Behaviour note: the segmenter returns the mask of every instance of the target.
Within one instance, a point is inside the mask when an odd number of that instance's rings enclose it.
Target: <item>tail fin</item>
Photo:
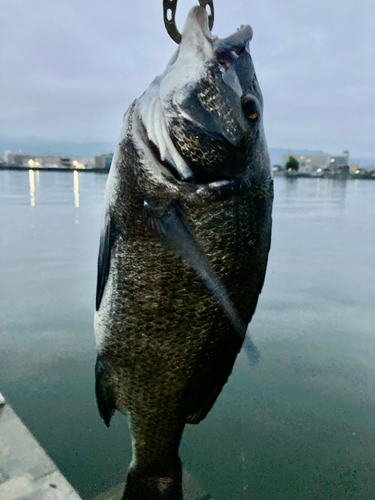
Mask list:
[[[141,473],[134,470],[130,470],[126,482],[124,494],[121,500],[183,500],[182,487],[182,473],[181,466],[174,473],[167,476],[157,475],[145,472]]]

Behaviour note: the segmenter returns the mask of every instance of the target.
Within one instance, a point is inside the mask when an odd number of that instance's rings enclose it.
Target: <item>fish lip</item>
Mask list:
[[[219,64],[222,70],[227,71],[231,66],[241,55],[245,50],[249,50],[248,46],[253,36],[253,29],[248,25],[242,25],[235,33],[223,39],[219,39],[215,40],[213,47],[216,60]]]
[[[253,31],[250,25],[242,25],[236,32],[229,36],[223,39],[218,39],[218,44],[224,44],[229,47],[235,48],[244,47],[252,40],[253,35]]]
[[[236,32],[229,36],[222,39],[212,34],[209,28],[209,19],[206,9],[199,5],[192,8],[189,13],[183,29],[181,37],[180,50],[184,50],[185,46],[188,46],[190,42],[190,35],[195,32],[197,36],[203,35],[210,44],[213,52],[212,55],[214,60],[226,71],[232,64],[245,50],[253,36],[253,29],[248,25],[242,25]]]

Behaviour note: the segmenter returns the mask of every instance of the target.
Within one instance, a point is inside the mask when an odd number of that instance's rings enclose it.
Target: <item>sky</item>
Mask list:
[[[157,74],[162,73],[176,46],[164,28],[161,0],[0,0],[0,136],[18,138],[30,136],[51,140],[116,142],[120,132],[123,115],[130,103],[144,91]],[[250,24],[254,30],[251,51],[265,102],[264,123],[269,146],[294,149],[323,150],[336,155],[347,149],[356,157],[375,158],[375,2],[371,0],[216,0],[214,34],[223,37],[228,36],[242,24]],[[188,11],[198,0],[179,0],[177,11],[177,25],[181,31]]]

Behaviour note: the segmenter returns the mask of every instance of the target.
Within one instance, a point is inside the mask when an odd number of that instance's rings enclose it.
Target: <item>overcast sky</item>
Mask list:
[[[162,0],[0,0],[0,135],[15,137],[32,136],[53,140],[96,141],[117,141],[124,112],[133,99],[141,94],[156,75],[162,72],[175,47],[164,28],[162,14]],[[375,157],[375,2],[371,0],[216,0],[214,34],[225,37],[242,24],[250,24],[255,30],[251,50],[265,102],[265,128],[269,145],[273,147],[321,149],[336,155],[348,148],[353,156]],[[177,22],[181,30],[187,13],[197,0],[179,0]]]

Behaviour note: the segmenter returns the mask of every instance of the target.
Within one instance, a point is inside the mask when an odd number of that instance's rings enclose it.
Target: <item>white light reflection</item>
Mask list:
[[[79,174],[77,170],[74,170],[73,174],[74,188],[74,203],[76,208],[79,208]]]
[[[33,172],[35,172],[35,179],[36,191],[39,191],[40,175],[40,171],[39,169]]]
[[[29,177],[30,195],[30,203],[33,208],[35,205],[35,175],[34,170],[30,169],[29,172]]]

